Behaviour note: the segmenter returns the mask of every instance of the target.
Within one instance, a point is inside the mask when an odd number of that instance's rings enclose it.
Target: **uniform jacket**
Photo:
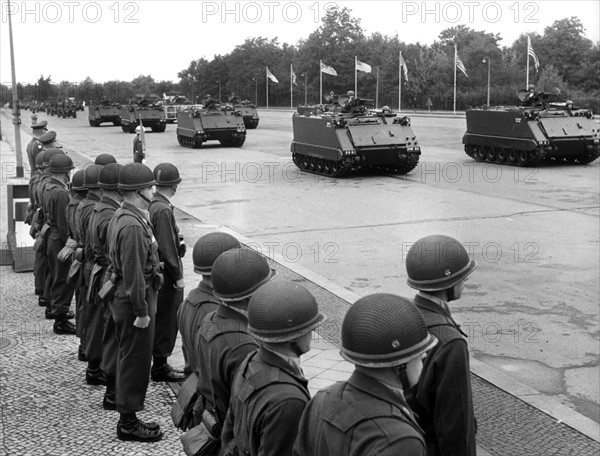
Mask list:
[[[69,238],[76,240],[76,230],[75,213],[77,208],[79,204],[84,198],[84,196],[78,193],[74,192],[71,195],[69,203],[66,210],[66,214],[69,228]]]
[[[346,382],[339,382],[318,392],[306,407],[301,419],[298,433],[293,450],[294,456],[426,456],[426,450],[422,432],[403,397],[375,379],[359,371],[355,371]]]
[[[93,260],[98,264],[104,267],[108,266],[108,247],[106,243],[108,226],[110,221],[116,210],[120,207],[120,203],[103,195],[99,202],[95,205],[89,221],[89,237],[93,252]]]
[[[36,138],[38,137],[33,137],[31,141],[27,144],[26,150],[32,176],[38,173],[35,162],[37,155],[43,150],[43,146],[41,142]]]
[[[221,304],[217,310],[207,315],[203,320],[196,340],[199,363],[198,375],[199,379],[197,391],[209,404],[208,408],[213,407],[219,423],[223,424],[228,408],[234,374],[247,355],[258,348],[260,344],[247,332],[247,320],[241,314]]]
[[[419,418],[419,423],[424,430],[429,451],[435,450],[435,455],[451,456],[475,456],[476,452],[475,434],[476,430],[471,390],[469,358],[466,336],[460,329],[448,311],[422,294],[417,294],[413,301],[423,315],[429,331],[438,338],[439,342],[428,354],[416,390],[410,390],[409,403]]]
[[[140,209],[125,201],[113,216],[109,224],[107,236],[109,251],[108,255],[113,271],[116,276],[117,286],[122,288],[125,294],[131,302],[132,310],[136,317],[144,317],[149,315],[149,309],[145,299],[147,286],[153,286],[157,279],[159,266],[157,248],[150,223],[146,215]]]
[[[201,281],[198,286],[190,292],[178,310],[178,327],[181,334],[182,342],[182,349],[186,362],[186,367],[191,371],[197,371],[198,367],[198,355],[195,345],[195,341],[202,321],[205,316],[217,309],[219,302],[212,294],[212,288]]]
[[[86,243],[86,238],[88,230],[90,217],[95,205],[101,198],[97,195],[89,192],[86,197],[79,204],[75,212],[76,234],[76,239],[79,247],[85,247]],[[90,260],[87,256],[88,251],[83,253],[86,260]]]
[[[233,382],[230,404],[222,434],[222,447],[227,455],[228,444],[237,450],[231,454],[258,456],[291,456],[293,444],[298,431],[298,425],[304,409],[311,396],[307,388],[308,382],[296,366],[292,365],[280,356],[262,347],[248,356],[238,369]]]
[[[43,202],[43,209],[45,216],[45,220],[53,231],[58,231],[62,245],[65,244],[68,238],[68,225],[66,215],[66,209],[68,205],[70,197],[66,184],[56,178],[51,178],[45,187]]]
[[[142,141],[140,139],[138,134],[137,133],[133,140],[133,161],[141,163],[144,158],[145,158],[145,154]]]
[[[164,263],[164,273],[168,275],[173,282],[183,278],[183,268],[181,259],[178,254],[180,242],[178,233],[179,231],[173,213],[173,207],[168,199],[159,193],[155,193],[149,208],[150,218],[157,241],[160,261]]]

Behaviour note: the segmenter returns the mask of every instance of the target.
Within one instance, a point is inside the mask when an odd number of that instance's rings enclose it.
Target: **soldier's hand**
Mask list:
[[[175,286],[176,289],[183,289],[185,285],[184,279],[182,278],[177,280]]]
[[[148,316],[144,316],[146,317],[136,317],[135,321],[134,321],[133,325],[138,328],[147,328],[150,322],[150,317]]]

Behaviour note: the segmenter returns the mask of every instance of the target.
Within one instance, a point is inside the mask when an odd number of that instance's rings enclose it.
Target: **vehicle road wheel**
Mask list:
[[[515,164],[517,163],[518,155],[516,150],[514,149],[510,149],[507,154],[507,162],[510,164]]]
[[[517,161],[518,165],[523,166],[527,164],[528,162],[528,155],[527,151],[518,151]]]

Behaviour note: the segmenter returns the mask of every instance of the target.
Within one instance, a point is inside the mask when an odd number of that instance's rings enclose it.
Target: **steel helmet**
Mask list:
[[[156,185],[168,187],[178,185],[182,180],[180,177],[179,172],[176,166],[170,163],[159,163],[154,169],[153,173]]]
[[[193,256],[194,272],[204,275],[211,275],[213,264],[220,255],[228,250],[242,247],[236,238],[229,234],[220,232],[213,232],[205,235],[198,239],[193,250]]]
[[[111,190],[115,190],[118,188],[119,176],[119,172],[124,166],[115,162],[116,163],[109,163],[102,167],[99,177],[98,183],[98,187],[104,189]]]
[[[83,186],[87,189],[95,189],[99,188],[98,182],[100,174],[102,167],[101,165],[93,164],[89,164],[84,167],[84,182]]]
[[[342,348],[339,352],[343,358],[356,365],[375,368],[393,367],[405,364],[421,355],[432,348],[437,343],[437,339],[428,332],[426,324],[421,313],[413,303],[407,299],[396,295],[385,293],[379,293],[362,297],[351,306],[344,318],[342,325]]]
[[[78,191],[80,191],[85,190],[84,185],[83,187],[84,181],[84,171],[82,170],[77,170],[73,175],[71,181],[71,190]]]
[[[120,170],[119,175],[118,189],[126,191],[131,191],[143,189],[155,185],[155,183],[152,171],[145,164],[135,162],[133,163],[128,163]]]
[[[43,163],[44,167],[48,168],[50,164],[51,158],[57,155],[65,155],[64,151],[62,149],[56,148],[50,148],[39,154],[42,155]]]
[[[409,250],[406,260],[406,266],[408,277],[407,284],[413,288],[424,291],[435,291],[444,290],[452,287],[470,275],[477,266],[477,262],[470,259],[466,250],[462,244],[454,238],[443,235],[432,235],[419,239]]]
[[[222,301],[240,301],[250,297],[255,290],[269,280],[273,275],[274,271],[271,270],[265,258],[255,251],[248,248],[237,248],[224,252],[215,260],[212,270],[212,276],[213,294]]]
[[[49,168],[50,173],[67,173],[74,168],[74,166],[71,158],[64,154],[56,154],[50,159]]]
[[[535,85],[533,84],[528,84],[528,89],[535,89]]]
[[[309,333],[327,319],[319,310],[315,297],[305,287],[290,281],[272,281],[261,286],[251,297],[248,308],[248,330],[258,340],[275,343],[293,341]]]
[[[111,163],[115,163],[117,162],[114,156],[110,154],[104,153],[97,156],[94,163],[97,165],[99,165],[103,166]]]
[[[45,156],[45,152],[47,151],[42,150],[36,155],[35,160],[35,164],[37,169],[44,169],[48,166],[44,163]]]

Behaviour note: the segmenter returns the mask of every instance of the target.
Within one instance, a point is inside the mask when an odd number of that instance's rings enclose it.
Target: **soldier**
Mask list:
[[[138,163],[145,163],[145,144],[141,137],[141,133],[146,131],[145,127],[141,126],[137,126],[135,130],[135,136],[133,140],[133,162]]]
[[[203,101],[204,108],[209,109],[213,108],[215,107],[217,102],[213,99],[212,98],[210,94],[207,94]]]
[[[220,254],[231,249],[241,247],[237,239],[226,233],[214,232],[202,236],[195,244],[192,255],[195,272],[202,275],[202,279],[196,288],[191,291],[178,310],[178,327],[181,334],[183,352],[185,363],[184,373],[194,372],[198,369],[197,354],[195,350],[194,343],[199,327],[203,318],[218,307],[219,303],[218,299],[213,296],[211,273],[213,264]]]
[[[55,131],[48,131],[37,138],[38,144],[32,146],[34,158],[40,152],[45,149],[46,150],[56,147],[56,137],[57,135]]]
[[[293,451],[294,456],[350,456],[373,455],[386,456],[399,455],[426,456],[423,434],[405,400],[404,391],[417,382],[427,350],[431,349],[438,341],[428,333],[422,314],[409,300],[392,294],[380,293],[362,297],[351,306],[344,318],[342,326],[342,357],[357,366],[350,378],[320,391],[311,399],[303,413]]]
[[[53,329],[56,334],[75,334],[75,327],[68,319],[73,317],[70,308],[74,290],[74,286],[66,281],[69,270],[69,266],[58,259],[58,255],[65,245],[68,238],[68,227],[66,211],[69,201],[68,185],[69,181],[69,173],[74,167],[71,158],[63,154],[56,154],[50,159],[49,170],[51,177],[45,189],[43,203],[45,222],[48,226],[46,254],[50,279],[49,294],[49,316],[55,320]]]
[[[528,93],[525,96],[523,100],[523,105],[530,106],[534,106],[538,104],[539,104],[540,100],[539,94],[536,92],[534,84],[529,84],[527,89]]]
[[[448,303],[461,297],[465,281],[478,265],[470,259],[464,247],[455,239],[440,234],[419,239],[409,250],[406,261],[409,286],[419,290],[413,301],[423,314],[429,331],[439,339],[439,345],[428,354],[419,383],[411,392],[409,402],[419,417],[419,423],[424,430],[429,454],[471,456],[476,454],[476,444],[475,440],[476,426],[473,409],[467,336],[452,318]]]
[[[264,257],[249,248],[240,248],[227,251],[219,256],[213,266],[212,273],[213,293],[220,301],[219,307],[203,319],[196,340],[196,351],[198,358],[198,399],[194,407],[194,420],[196,424],[203,423],[212,438],[209,444],[212,448],[206,454],[219,454],[221,431],[229,403],[231,386],[235,372],[247,355],[259,347],[255,338],[248,333],[247,306],[252,294],[272,277],[273,273]]]
[[[289,281],[267,282],[251,296],[248,308],[248,332],[263,344],[246,358],[238,369],[232,385],[230,404],[222,434],[222,447],[225,455],[256,455],[290,456],[303,410],[310,398],[307,381],[300,367],[300,356],[310,350],[313,331],[326,317],[320,312],[315,297],[301,285]]]
[[[32,176],[37,173],[36,163],[35,162],[36,156],[39,152],[35,146],[39,144],[38,138],[47,132],[47,121],[43,121],[32,125],[31,125],[33,137],[31,141],[28,144],[26,150],[30,166],[31,174]]]
[[[161,381],[174,382],[186,380],[183,373],[175,370],[167,363],[167,359],[172,353],[176,341],[178,329],[177,324],[177,313],[180,305],[183,300],[183,292],[184,286],[182,258],[185,254],[185,247],[173,214],[173,206],[169,200],[175,195],[177,187],[181,180],[178,170],[175,166],[169,163],[161,163],[155,167],[153,173],[156,184],[156,190],[149,208],[150,219],[158,246],[159,259],[163,265],[163,275],[164,281],[158,293],[156,320],[153,351],[153,365],[151,371],[152,381]]]
[[[119,173],[123,166],[116,163],[108,163],[101,169],[98,184],[103,193],[99,202],[95,205],[89,221],[89,231],[88,238],[92,245],[94,265],[90,279],[89,300],[97,307],[94,311],[94,315],[90,318],[88,355],[93,359],[102,360],[100,365],[106,384],[106,389],[103,400],[103,408],[107,410],[116,410],[116,397],[115,386],[118,345],[115,333],[115,326],[109,304],[104,300],[100,301],[98,294],[109,263],[108,258],[107,231],[110,220],[115,212],[119,208],[123,198],[117,189]]]
[[[102,192],[98,184],[99,177],[102,166],[94,164],[88,164],[84,169],[84,187],[87,191],[86,198],[82,200],[75,211],[76,239],[77,243],[76,258],[82,265],[77,284],[79,288],[79,299],[76,310],[78,334],[85,356],[89,362],[86,371],[86,383],[92,385],[104,385],[105,381],[100,368],[100,359],[96,357],[91,358],[88,352],[90,348],[87,335],[89,327],[89,320],[88,313],[94,314],[95,310],[86,298],[89,285],[90,277],[94,262],[94,252],[88,238],[89,228],[89,221],[95,205],[100,201]]]
[[[107,273],[111,280],[104,285],[112,290],[98,295],[103,299],[109,299],[118,343],[118,353],[116,379],[116,403],[120,418],[117,427],[117,437],[121,440],[146,441],[156,441],[164,437],[159,425],[153,422],[146,423],[137,418],[136,412],[143,410],[149,380],[156,309],[156,297],[160,282],[159,263],[157,249],[147,211],[152,197],[152,187],[155,183],[152,171],[141,163],[128,163],[120,170],[118,188],[123,194],[124,200],[120,208],[115,212],[108,226],[107,239],[110,268]]]

